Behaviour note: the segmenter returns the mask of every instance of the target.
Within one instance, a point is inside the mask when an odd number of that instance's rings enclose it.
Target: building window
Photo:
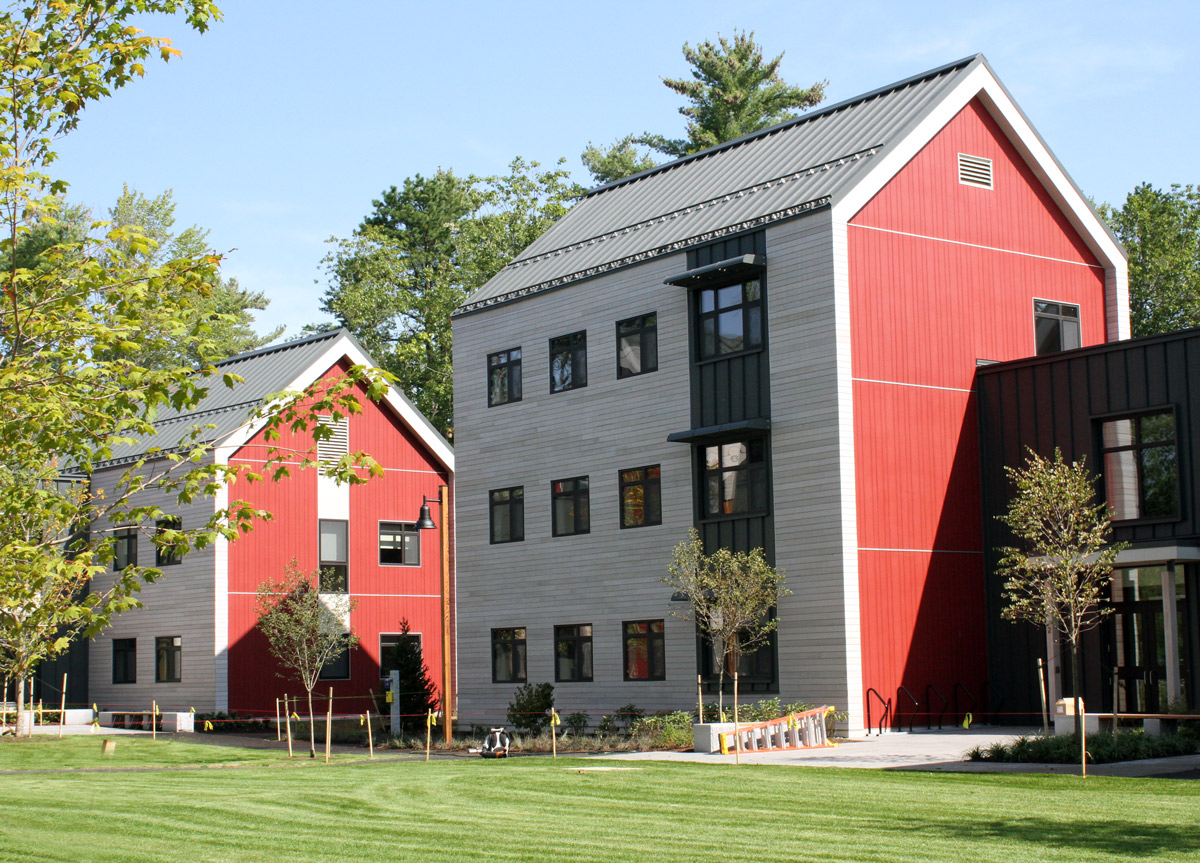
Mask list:
[[[350,650],[347,649],[334,659],[324,664],[320,670],[318,677],[321,680],[347,680],[351,678],[350,667]]]
[[[494,683],[524,683],[526,679],[526,628],[492,629],[492,679]]]
[[[1102,425],[1103,465],[1107,501],[1113,512],[1113,520],[1176,517],[1179,512],[1178,468],[1175,418],[1173,412],[1168,411],[1134,417],[1105,421]]]
[[[131,684],[136,683],[136,638],[112,639],[112,684]]]
[[[514,487],[504,489],[492,490],[489,494],[490,526],[490,542],[493,544],[522,541],[524,537],[524,512],[523,487]]]
[[[413,650],[418,658],[421,654],[421,638],[420,634],[387,633],[380,635],[380,677],[385,680],[389,678],[391,670],[402,670],[404,653],[408,650]]]
[[[182,640],[181,636],[155,637],[156,673],[155,677],[157,683],[170,682],[181,682],[181,662]]]
[[[739,513],[765,511],[767,507],[766,488],[765,441],[761,439],[703,447],[705,487],[705,516],[709,517]]]
[[[557,536],[588,533],[590,529],[589,502],[589,478],[584,476],[570,479],[559,480],[552,483],[552,535]]]
[[[617,322],[617,357],[618,361],[617,374],[618,378],[624,378],[657,370],[657,316],[655,312],[645,315]]]
[[[701,360],[762,348],[762,298],[761,281],[754,279],[741,284],[699,290],[697,300],[699,307],[699,356]]]
[[[623,622],[623,659],[625,680],[665,680],[665,637],[664,620],[656,620]]]
[[[589,623],[579,625],[554,626],[555,650],[555,679],[559,682],[589,682],[593,679],[592,662],[592,627]]]
[[[654,465],[619,471],[620,503],[620,528],[627,528],[661,524],[660,465]]]
[[[753,693],[778,692],[776,642],[775,633],[771,633],[766,641],[747,651],[739,651],[736,666],[739,676],[739,685],[742,691]],[[708,692],[716,692],[719,687],[721,658],[708,637],[700,635],[698,639],[700,654],[700,671]],[[732,693],[733,683],[732,675],[735,668],[733,655],[727,655],[724,659],[725,664],[724,679],[724,691]]]
[[[522,396],[521,374],[522,360],[521,347],[489,354],[488,359],[488,407],[520,401]]]
[[[381,565],[416,566],[420,564],[420,534],[415,524],[411,523],[379,522],[379,561]]]
[[[179,548],[168,543],[164,535],[169,531],[181,531],[181,519],[177,517],[169,517],[156,521],[156,538],[155,565],[159,567],[179,564],[181,560],[181,554]]]
[[[136,529],[127,528],[115,531],[113,550],[114,554],[113,563],[113,572],[123,571],[127,566],[137,566],[137,547],[138,533]]]
[[[1081,347],[1081,336],[1078,306],[1062,303],[1034,300],[1036,352],[1038,356]]]
[[[320,593],[348,593],[348,522],[343,520],[319,520],[319,577],[318,588]]]
[[[551,339],[549,343],[550,365],[550,392],[555,393],[585,387],[587,383],[586,362],[586,330]]]

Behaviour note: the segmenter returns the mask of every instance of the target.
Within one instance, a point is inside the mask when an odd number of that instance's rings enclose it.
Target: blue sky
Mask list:
[[[630,132],[682,133],[681,100],[658,80],[687,74],[680,46],[751,29],[770,56],[787,51],[780,70],[789,82],[805,85],[828,78],[827,99],[837,101],[981,51],[1081,188],[1098,201],[1120,202],[1137,183],[1200,183],[1200,52],[1200,5],[1184,2],[997,2],[992,4],[863,2],[822,3],[768,0],[608,3],[415,3],[398,0],[343,0],[336,4],[306,0],[225,0],[225,20],[198,37],[176,19],[147,20],[146,32],[171,37],[184,56],[149,67],[145,79],[88,108],[79,129],[62,142],[56,173],[71,183],[70,199],[104,213],[127,184],[149,195],[173,188],[181,227],[194,223],[209,229],[212,246],[228,255],[224,271],[271,298],[271,307],[257,316],[263,329],[283,323],[294,336],[305,323],[318,321],[327,238],[350,234],[383,189],[442,166],[463,175],[501,173],[515,155],[549,164],[563,156],[579,182],[589,181],[577,157],[589,141],[606,144]]]

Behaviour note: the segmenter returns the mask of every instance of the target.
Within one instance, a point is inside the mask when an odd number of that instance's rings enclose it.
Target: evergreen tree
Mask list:
[[[436,686],[430,678],[423,658],[420,639],[410,635],[410,624],[405,617],[400,623],[400,638],[397,644],[389,647],[381,660],[384,666],[398,671],[399,690],[392,696],[398,701],[402,727],[392,733],[411,731],[417,728],[428,711],[438,709],[439,703]]]

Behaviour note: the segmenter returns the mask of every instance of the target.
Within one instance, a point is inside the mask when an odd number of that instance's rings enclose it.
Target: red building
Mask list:
[[[273,714],[276,697],[304,692],[295,679],[282,678],[256,625],[255,591],[262,581],[281,578],[292,560],[305,571],[325,570],[335,573],[356,605],[347,622],[360,640],[358,647],[325,671],[318,693],[334,688],[337,712],[362,712],[389,669],[389,649],[401,636],[402,620],[419,641],[432,680],[440,681],[443,665],[443,581],[452,585],[449,569],[443,574],[442,529],[452,537],[453,454],[450,446],[403,395],[393,388],[376,404],[358,387],[361,411],[333,424],[333,437],[315,448],[320,461],[336,459],[349,452],[367,452],[384,472],[363,485],[339,485],[313,469],[295,469],[280,481],[234,482],[219,496],[173,512],[187,528],[201,523],[230,500],[245,500],[273,515],[238,540],[186,555],[178,564],[164,566],[164,579],[142,590],[143,607],[126,613],[90,645],[89,697],[105,709],[141,709],[153,699],[166,709],[227,710]],[[153,445],[166,447],[186,429],[205,423],[214,459],[258,471],[268,454],[260,423],[247,420],[247,414],[275,392],[302,390],[319,381],[338,378],[350,365],[373,363],[344,329],[266,348],[223,361],[218,369],[240,375],[247,382],[231,390],[219,385],[187,415],[162,417]],[[315,450],[310,433],[285,431],[272,445],[296,452],[297,460]],[[418,530],[416,523],[424,500],[437,501],[444,492],[447,504],[430,506],[439,530]],[[155,554],[148,537],[133,536],[133,553]],[[452,591],[444,600],[452,609]]]

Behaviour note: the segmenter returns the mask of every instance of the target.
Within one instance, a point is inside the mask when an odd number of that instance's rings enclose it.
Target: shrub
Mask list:
[[[507,711],[508,722],[518,731],[535,737],[548,727],[550,720],[549,712],[553,707],[553,684],[547,682],[538,684],[527,683],[517,689]]]
[[[563,718],[563,723],[567,731],[571,734],[577,736],[585,734],[589,721],[589,715],[581,712],[574,712]]]
[[[616,716],[609,714],[602,716],[600,721],[597,726],[597,734],[603,736],[611,735],[615,733],[617,729],[618,721]]]
[[[618,708],[615,715],[618,722],[622,724],[626,730],[631,730],[636,722],[645,715],[645,710],[632,703],[628,703]]]
[[[1147,735],[1141,730],[1113,733],[1106,732],[1087,735],[1088,760],[1093,763],[1102,763],[1174,756],[1195,753],[1199,748],[1196,740],[1181,734],[1159,735]],[[1025,734],[1006,743],[998,741],[984,749],[975,746],[963,755],[967,760],[1031,763],[1078,763],[1080,759],[1079,744],[1073,735],[1044,737]]]
[[[692,748],[693,742],[692,725],[694,718],[690,712],[676,711],[670,713],[641,717],[634,721],[631,728],[631,736],[641,748],[668,749]]]

